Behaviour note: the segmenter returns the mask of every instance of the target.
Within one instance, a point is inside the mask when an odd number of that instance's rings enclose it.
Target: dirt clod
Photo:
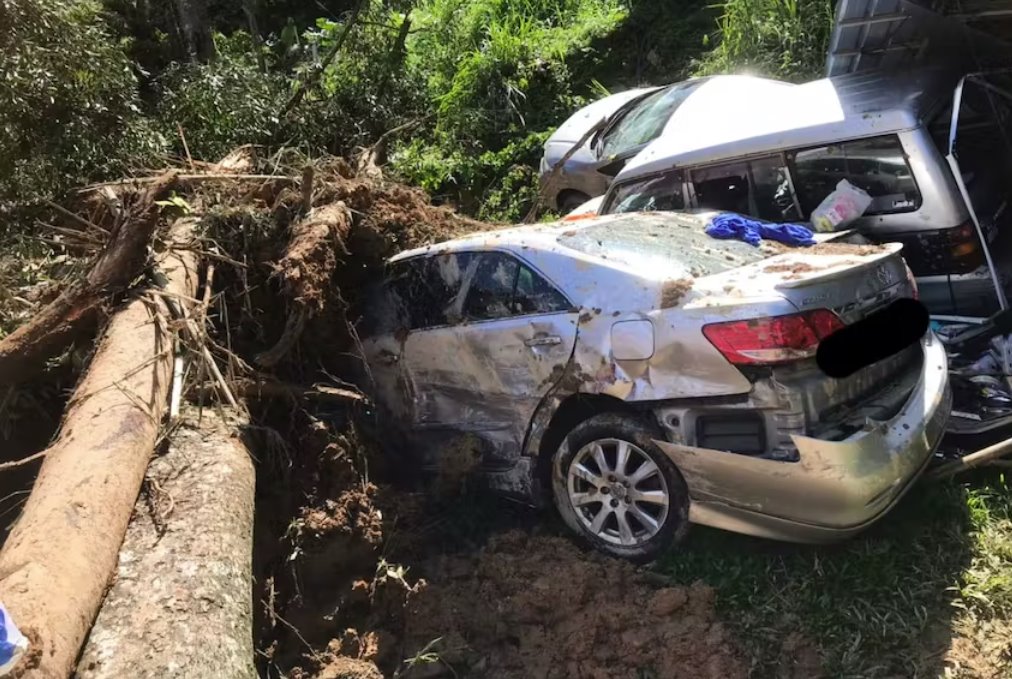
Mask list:
[[[661,308],[669,308],[677,306],[683,297],[693,286],[693,281],[687,277],[666,282],[663,286],[662,291]]]

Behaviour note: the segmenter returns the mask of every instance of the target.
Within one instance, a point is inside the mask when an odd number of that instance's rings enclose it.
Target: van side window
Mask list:
[[[601,214],[648,211],[671,211],[684,209],[685,205],[683,197],[683,173],[679,171],[672,171],[615,186]]]
[[[793,196],[787,170],[780,157],[773,156],[749,161],[741,161],[706,167],[691,170],[691,181],[697,206],[704,209],[723,210],[757,217],[775,222],[794,221],[800,219]]]
[[[868,192],[874,199],[865,214],[869,215],[898,213],[915,211],[921,206],[921,197],[898,136],[890,135],[835,144],[798,151],[792,154],[794,184],[805,216],[809,216],[824,198],[835,189],[840,180],[844,179]]]

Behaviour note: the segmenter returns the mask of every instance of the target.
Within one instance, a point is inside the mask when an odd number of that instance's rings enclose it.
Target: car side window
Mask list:
[[[541,276],[526,266],[521,265],[518,273],[513,300],[513,309],[515,314],[536,314],[551,313],[569,310],[571,306],[566,298],[547,281]]]
[[[402,305],[403,310],[399,315],[408,320],[410,330],[446,325],[457,321],[453,313],[464,279],[464,274],[472,255],[468,253],[445,253],[432,256],[415,258],[399,263],[401,266],[392,270],[392,275],[388,282],[390,293],[395,305]]]
[[[519,261],[503,253],[484,253],[481,257],[465,299],[463,309],[463,315],[466,320],[487,320],[505,317],[512,315],[511,304],[519,266]]]
[[[569,310],[571,306],[566,298],[546,280],[536,272],[508,254],[492,252],[481,255],[464,302],[463,315],[466,320],[477,321],[524,315],[552,313]]]

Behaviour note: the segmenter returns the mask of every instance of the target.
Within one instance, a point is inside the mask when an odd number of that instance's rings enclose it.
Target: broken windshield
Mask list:
[[[703,232],[708,219],[699,215],[669,212],[658,214],[639,214],[620,217],[576,231],[568,231],[559,237],[558,241],[561,245],[580,252],[629,265],[649,275],[659,272],[666,277],[685,275],[704,276],[718,273],[766,258],[768,254],[743,242],[714,239]],[[679,263],[681,271],[675,270],[671,263]]]

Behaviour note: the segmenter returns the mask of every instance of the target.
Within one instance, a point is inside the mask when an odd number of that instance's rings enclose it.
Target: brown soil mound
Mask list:
[[[409,602],[404,634],[405,658],[427,648],[439,657],[423,673],[416,669],[407,676],[437,676],[548,677],[684,676],[701,677],[744,677],[745,669],[724,626],[715,618],[713,589],[699,583],[689,587],[658,587],[647,582],[646,573],[630,564],[579,550],[571,541],[556,537],[531,537],[517,530],[495,538],[477,554],[439,558],[431,566],[429,585]]]

